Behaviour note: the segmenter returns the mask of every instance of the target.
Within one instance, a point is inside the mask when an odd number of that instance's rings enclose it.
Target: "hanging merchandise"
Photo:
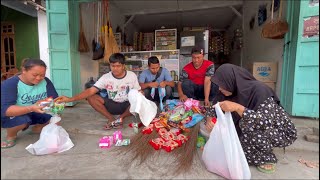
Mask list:
[[[80,16],[80,27],[79,38],[78,51],[81,52],[87,52],[89,51],[89,47],[85,36],[83,28],[82,13],[81,3],[79,4]]]
[[[99,37],[100,21],[99,22],[100,18],[99,19],[101,12],[101,1],[97,2],[98,7],[97,20],[95,32],[96,32],[95,37],[96,38],[92,41],[93,51],[93,55],[92,60],[98,60],[102,58],[104,54],[104,49],[99,41]],[[96,12],[96,4],[94,4],[94,13]],[[95,21],[96,23],[95,18],[96,18],[94,14],[94,23]]]
[[[261,5],[259,6],[258,15],[258,25],[260,26],[265,22],[267,18],[267,14],[266,5]]]
[[[284,1],[280,0],[279,14],[278,19],[273,19],[274,7],[274,0],[272,2],[271,19],[270,21],[266,23],[262,30],[261,35],[262,37],[270,39],[280,39],[284,38],[285,33],[287,33],[289,29],[288,23],[284,20],[281,20],[282,12],[282,6],[283,2]]]
[[[110,19],[109,18],[108,1],[104,1],[106,2],[104,4],[106,13],[107,21],[107,26],[105,26],[105,52],[104,50],[105,55],[104,58],[105,62],[109,62],[109,57],[114,53],[118,53],[120,52],[116,39],[115,39],[111,25]]]

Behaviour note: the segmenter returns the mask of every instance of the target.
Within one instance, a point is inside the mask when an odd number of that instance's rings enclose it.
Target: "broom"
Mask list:
[[[176,157],[176,167],[170,170],[174,171],[174,174],[177,175],[181,173],[186,173],[191,170],[192,165],[194,160],[198,157],[197,150],[197,139],[200,128],[200,123],[197,123],[194,127],[190,129],[189,136],[189,140],[181,147],[177,149],[172,152],[174,157]]]
[[[156,138],[158,133],[157,133],[155,129],[151,134],[144,134],[141,132],[137,134],[134,135],[129,146],[120,147],[113,150],[118,155],[124,156],[123,157],[121,164],[129,166],[131,164],[127,163],[130,162],[137,161],[137,164],[140,165],[147,159],[155,153],[155,151],[153,147],[149,144],[149,140]]]
[[[80,25],[79,40],[79,44],[78,51],[81,52],[88,52],[89,50],[89,46],[88,46],[86,38],[83,30],[82,15],[82,11],[81,4],[79,4],[80,14]]]

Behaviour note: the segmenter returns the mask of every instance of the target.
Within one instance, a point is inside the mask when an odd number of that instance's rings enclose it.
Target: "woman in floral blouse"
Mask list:
[[[297,132],[295,127],[288,115],[280,104],[280,102],[273,90],[263,83],[257,80],[246,70],[238,66],[230,64],[222,64],[217,70],[211,81],[219,86],[220,93],[214,101],[219,101],[221,109],[226,112],[232,112],[233,120],[243,149],[249,165],[255,165],[261,171],[267,173],[271,173],[275,171],[275,164],[277,163],[277,159],[273,151],[273,147],[285,147],[291,145],[297,138]],[[211,131],[214,125],[213,121],[207,121],[206,125],[207,129]]]

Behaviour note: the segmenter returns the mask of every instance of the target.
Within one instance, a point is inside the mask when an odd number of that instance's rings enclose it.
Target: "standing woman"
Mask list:
[[[1,148],[8,148],[13,147],[16,143],[17,133],[22,130],[26,130],[30,125],[35,125],[32,129],[32,131],[37,133],[41,132],[42,128],[47,124],[51,117],[52,116],[48,114],[44,114],[43,107],[39,106],[37,102],[44,99],[48,97],[56,98],[58,95],[52,83],[49,79],[45,77],[47,65],[41,60],[39,59],[25,59],[22,63],[22,68],[21,66],[22,73],[12,77],[6,80],[1,83],[1,126],[6,129],[7,133],[6,139],[1,142]]]
[[[228,112],[228,111],[232,112],[233,120],[244,152],[249,165],[256,165],[259,171],[267,173],[271,173],[275,171],[275,164],[277,163],[277,159],[273,151],[273,147],[285,147],[291,145],[297,138],[297,131],[289,116],[283,109],[277,96],[271,88],[256,79],[246,70],[238,66],[230,64],[222,64],[217,70],[211,80],[214,83],[219,86],[220,93],[216,100],[220,101],[220,106],[223,111]],[[210,121],[207,121],[206,129],[211,130],[214,124]]]

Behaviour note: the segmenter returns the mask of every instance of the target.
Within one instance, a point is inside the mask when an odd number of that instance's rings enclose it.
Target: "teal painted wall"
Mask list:
[[[37,19],[36,17],[32,17],[7,7],[1,5],[1,21],[11,22],[14,24],[15,28],[15,37],[16,57],[17,67],[20,69],[22,59],[29,57],[40,58],[39,51],[38,28],[38,24]]]

